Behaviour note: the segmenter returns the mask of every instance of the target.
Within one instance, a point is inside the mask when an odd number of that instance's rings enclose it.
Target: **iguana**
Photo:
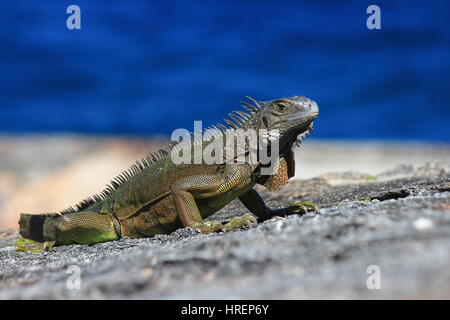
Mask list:
[[[275,171],[268,175],[262,174],[262,170],[268,167],[258,156],[255,161],[230,161],[230,150],[231,143],[224,144],[228,158],[223,155],[215,154],[217,162],[211,164],[202,159],[200,163],[182,163],[176,164],[173,160],[173,155],[183,155],[186,149],[182,149],[179,142],[171,142],[158,151],[137,162],[112,180],[110,184],[101,193],[85,199],[75,206],[54,214],[21,214],[19,223],[21,236],[39,242],[53,241],[56,245],[81,244],[91,244],[119,239],[126,236],[133,238],[148,237],[158,234],[168,234],[181,227],[197,228],[205,234],[221,230],[227,231],[262,221],[276,215],[280,216],[297,213],[305,213],[309,210],[317,210],[316,205],[307,202],[296,203],[286,208],[274,210],[266,207],[261,197],[253,188],[257,184],[264,185],[270,190],[286,184],[288,179],[294,175],[295,162],[292,149],[312,130],[312,125],[319,112],[317,103],[301,95],[269,101],[258,101],[248,97],[248,102],[241,101],[246,111],[235,111],[229,114],[230,118],[202,132],[206,134],[200,139],[196,138],[191,141],[190,148],[204,150],[214,141],[227,141],[227,137],[241,130],[265,131],[257,145],[258,151],[264,145],[273,154],[271,159],[276,161]],[[209,222],[203,220],[236,198],[239,198],[246,208],[259,219],[250,214],[233,218],[228,223]],[[247,139],[245,145],[239,148],[246,157],[250,154],[250,145]],[[237,145],[231,156],[232,160],[238,160]]]

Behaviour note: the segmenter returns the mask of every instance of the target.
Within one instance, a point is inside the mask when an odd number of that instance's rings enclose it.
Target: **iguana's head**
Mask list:
[[[317,118],[319,111],[317,103],[312,100],[302,96],[292,96],[294,97],[276,99],[271,101],[260,101],[252,100],[259,108],[257,112],[253,115],[252,124],[253,128],[258,129],[267,129],[267,137],[269,141],[276,138],[279,139],[279,143],[280,151],[291,147],[296,141],[300,141],[312,128],[313,121]]]
[[[244,102],[243,106],[251,112],[251,117],[246,120],[244,127],[258,131],[264,128],[264,131],[260,131],[264,144],[270,149],[271,159],[270,163],[263,163],[260,172],[261,176],[256,181],[271,190],[275,189],[287,183],[288,179],[295,175],[295,161],[292,149],[293,145],[299,144],[304,137],[312,130],[313,121],[317,118],[319,111],[317,103],[312,100],[302,96],[292,96],[294,97],[276,99],[271,101],[259,101],[249,98],[256,107],[252,109],[253,105]],[[274,154],[273,144],[277,141],[278,149]],[[270,169],[268,174],[261,171],[263,167]]]

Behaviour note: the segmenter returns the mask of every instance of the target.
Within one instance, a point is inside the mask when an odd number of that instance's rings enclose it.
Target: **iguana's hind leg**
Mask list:
[[[215,174],[205,174],[186,177],[176,182],[172,187],[172,196],[176,206],[178,214],[182,223],[186,227],[199,228],[201,232],[206,233],[215,232],[221,230],[228,230],[222,224],[213,222],[204,222],[195,199],[206,199],[226,194],[229,190],[244,188],[250,181],[251,170],[249,166],[245,164],[232,164],[226,165],[223,172]]]
[[[101,214],[94,212],[89,212],[84,211],[80,212],[64,214],[50,222],[54,224],[54,226],[45,226],[48,231],[46,233],[54,232],[54,237],[57,245],[80,244],[93,244],[101,242],[116,240],[120,238],[118,223],[113,216],[105,214]]]

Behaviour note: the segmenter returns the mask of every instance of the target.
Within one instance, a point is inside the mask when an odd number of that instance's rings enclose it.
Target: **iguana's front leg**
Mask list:
[[[248,210],[254,214],[258,217],[258,221],[261,222],[271,218],[275,216],[286,216],[292,214],[306,214],[308,211],[308,206],[311,210],[309,211],[314,211],[319,210],[315,204],[308,202],[302,202],[294,203],[290,206],[285,208],[277,209],[271,209],[265,205],[263,200],[256,190],[252,189],[250,191],[239,197],[240,200]]]
[[[179,216],[182,223],[185,227],[191,227],[200,229],[204,233],[214,232],[220,230],[226,230],[226,227],[219,223],[209,222],[204,222],[195,199],[206,199],[215,197],[226,194],[228,191],[240,189],[251,183],[251,169],[249,165],[245,164],[229,164],[224,167],[223,172],[215,174],[205,174],[186,177],[181,179],[174,183],[171,189],[172,196]]]

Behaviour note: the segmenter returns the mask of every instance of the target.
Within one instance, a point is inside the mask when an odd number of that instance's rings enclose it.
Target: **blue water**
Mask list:
[[[181,127],[192,129],[194,120],[203,120],[205,125],[219,121],[239,105],[239,100],[247,95],[263,100],[292,95],[305,95],[319,102],[321,113],[317,121],[314,137],[360,139],[408,139],[450,142],[450,0],[414,1],[230,1],[176,1],[136,0],[110,1],[76,0],[68,2],[58,0],[36,1],[0,1],[0,133],[61,133],[70,132],[94,134],[169,135],[173,129]],[[375,3],[381,7],[382,30],[366,29],[366,6]],[[81,30],[70,31],[66,27],[66,8],[71,3],[81,7]]]

